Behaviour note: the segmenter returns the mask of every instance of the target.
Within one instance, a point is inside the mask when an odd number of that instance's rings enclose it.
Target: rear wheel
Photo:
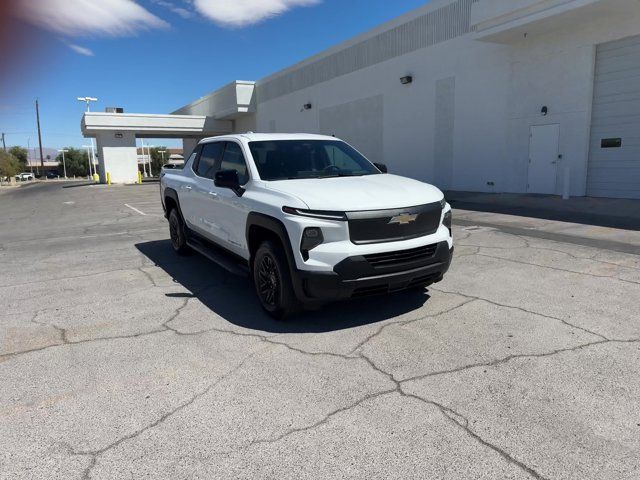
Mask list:
[[[256,253],[253,264],[253,278],[257,294],[263,308],[273,317],[279,320],[283,320],[296,311],[298,306],[293,290],[292,283],[287,260],[282,248],[274,242],[266,241],[261,244]]]
[[[174,251],[180,255],[184,255],[189,254],[190,250],[187,244],[184,223],[177,209],[173,208],[170,212],[169,217],[169,228],[171,243]]]

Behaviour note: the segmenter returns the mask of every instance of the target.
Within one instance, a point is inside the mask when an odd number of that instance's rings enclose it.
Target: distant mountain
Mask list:
[[[59,154],[57,149],[43,147],[43,155],[45,161],[54,161]],[[29,159],[32,161],[40,161],[40,155],[39,148],[35,147],[30,149],[29,154]],[[47,156],[49,156],[51,160],[47,160]]]

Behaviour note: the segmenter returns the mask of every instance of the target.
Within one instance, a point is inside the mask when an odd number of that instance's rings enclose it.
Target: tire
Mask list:
[[[269,315],[278,320],[284,320],[298,310],[298,303],[294,293],[287,259],[281,246],[271,241],[265,241],[260,246],[255,255],[252,268],[253,277],[257,295],[263,308]]]
[[[177,208],[173,208],[170,212],[169,217],[169,227],[171,244],[174,251],[180,255],[187,255],[190,253],[190,249],[187,244],[187,237],[185,231],[185,225]]]

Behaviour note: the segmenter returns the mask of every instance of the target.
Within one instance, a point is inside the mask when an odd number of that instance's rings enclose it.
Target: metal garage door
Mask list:
[[[640,36],[600,45],[597,49],[591,138],[587,188],[587,195],[601,197],[632,198],[640,198]]]

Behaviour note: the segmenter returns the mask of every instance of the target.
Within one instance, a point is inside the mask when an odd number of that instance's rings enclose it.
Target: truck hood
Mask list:
[[[438,202],[442,200],[443,194],[439,189],[431,185],[407,178],[388,174],[381,174],[358,177],[347,177],[316,179],[287,180],[271,182],[266,182],[267,188],[295,197],[303,202],[312,210],[335,211],[357,211],[391,209],[401,208]]]

